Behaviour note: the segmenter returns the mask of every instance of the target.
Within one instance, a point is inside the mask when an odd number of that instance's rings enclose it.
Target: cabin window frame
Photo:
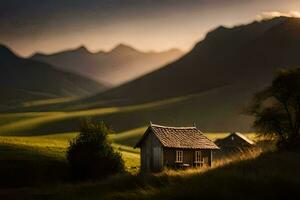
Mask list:
[[[177,163],[183,163],[183,150],[176,150],[175,161]]]
[[[195,158],[194,162],[198,164],[203,164],[202,153],[202,152],[198,150],[199,151],[195,151]]]

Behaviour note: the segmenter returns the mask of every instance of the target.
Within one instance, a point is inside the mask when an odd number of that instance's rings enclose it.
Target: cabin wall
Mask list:
[[[146,136],[141,146],[141,170],[142,172],[159,171],[163,168],[163,149],[160,142],[155,135],[151,132]]]
[[[144,143],[141,147],[141,153],[140,153],[141,155],[140,156],[141,162],[140,165],[141,163],[140,167],[141,165],[140,170],[143,172],[148,171],[150,168],[150,163],[149,159],[146,159],[150,157],[149,152],[147,147],[148,145],[146,141],[144,142],[142,143]]]
[[[191,166],[195,166],[195,151],[201,151],[201,154],[204,161],[204,166],[211,166],[212,164],[212,150],[203,150],[185,149],[178,149],[168,148],[164,148],[163,151],[163,165],[167,167],[175,167],[180,164],[175,162],[176,160],[176,150],[182,150],[183,152],[183,163],[181,164],[188,164]]]

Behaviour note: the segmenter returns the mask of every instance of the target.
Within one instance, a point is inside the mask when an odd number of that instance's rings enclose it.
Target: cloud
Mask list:
[[[293,17],[300,18],[300,12],[296,11],[283,12],[277,11],[265,11],[267,12],[263,12],[259,15],[255,17],[259,20],[265,19],[269,19],[282,16],[289,17]]]

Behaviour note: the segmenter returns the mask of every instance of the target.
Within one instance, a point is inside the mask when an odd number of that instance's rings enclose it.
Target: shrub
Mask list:
[[[80,134],[74,139],[70,143],[70,145],[67,151],[67,159],[71,167],[73,176],[76,179],[99,179],[112,174],[118,173],[124,171],[124,162],[121,157],[120,153],[116,152],[112,147],[107,138],[107,135],[112,132],[102,121],[100,124],[93,123],[89,121],[85,121],[81,126],[80,130]]]

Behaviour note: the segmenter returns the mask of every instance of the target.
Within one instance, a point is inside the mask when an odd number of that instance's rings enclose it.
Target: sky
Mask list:
[[[266,17],[283,15],[300,17],[300,0],[294,0],[0,0],[0,43],[8,46],[21,56],[28,56],[36,52],[50,53],[73,48],[83,45],[93,52],[101,50],[108,50],[120,43],[128,44],[140,50],[147,51],[161,51],[173,48],[178,48],[185,51],[189,50],[199,41],[205,37],[206,33],[220,25],[231,26],[248,23]]]

